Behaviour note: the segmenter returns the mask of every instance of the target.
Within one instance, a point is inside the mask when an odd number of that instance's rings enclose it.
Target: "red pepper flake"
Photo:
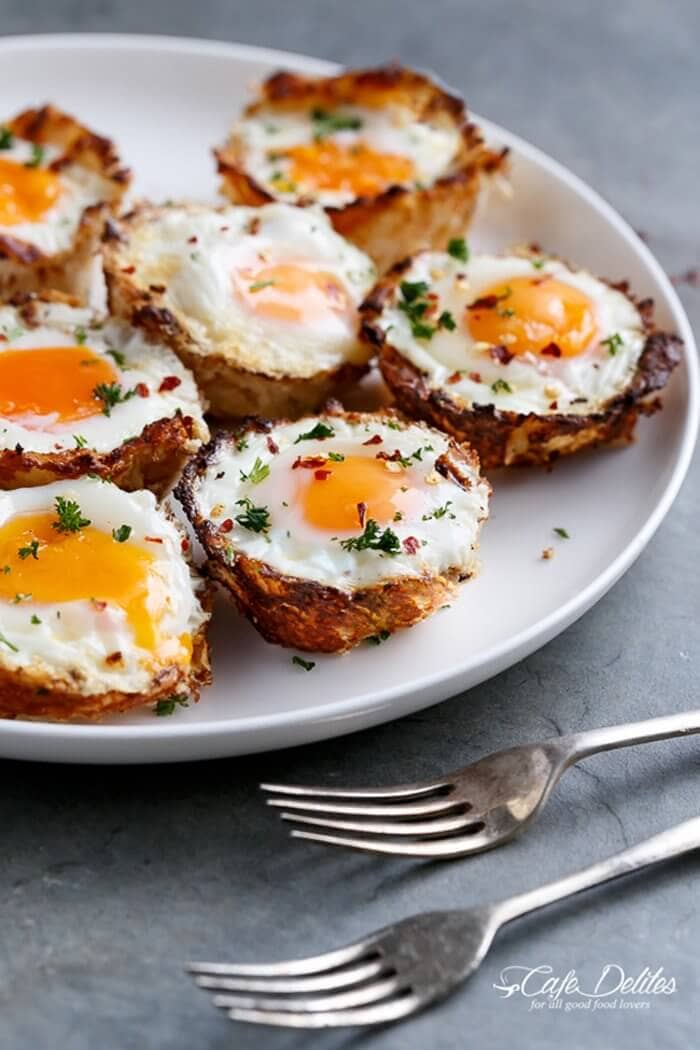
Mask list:
[[[380,460],[393,461],[398,461],[402,459],[402,454],[399,449],[395,449],[391,454],[383,450],[377,453],[375,458]]]
[[[402,544],[405,552],[410,555],[415,555],[420,548],[420,542],[415,536],[409,536],[403,539]]]
[[[448,378],[447,382],[450,384],[454,384],[462,380],[462,373],[459,371],[454,371]]]
[[[514,356],[505,346],[500,344],[490,347],[489,354],[493,360],[501,364],[506,365],[510,363]]]
[[[181,549],[183,553],[187,553],[190,548],[190,541],[186,538],[181,539]]]
[[[143,382],[139,382],[134,388],[137,395],[143,398],[146,398],[150,396],[150,392],[148,386]]]
[[[468,374],[468,378],[473,382],[478,383],[482,383],[482,378],[480,372],[473,371]]]
[[[227,518],[222,522],[219,527],[219,531],[226,533],[231,532],[235,524],[231,518]]]
[[[327,460],[322,456],[308,456],[306,457],[298,456],[292,465],[292,469],[304,468],[305,469],[316,469],[325,466]]]
[[[224,225],[220,227],[220,232],[227,232],[230,228],[228,225]]]
[[[174,375],[164,377],[159,387],[159,392],[166,392],[175,389],[181,385],[182,380],[178,377]]]
[[[376,434],[367,440],[363,442],[363,446],[368,446],[380,444],[384,441],[383,440],[382,435]]]
[[[561,348],[554,342],[551,342],[539,351],[542,356],[550,356],[556,358],[560,358],[562,354]]]
[[[315,480],[322,481],[326,480],[330,476],[332,472],[331,470],[323,469],[317,469],[314,473]]]
[[[557,410],[558,408],[558,404],[557,400],[555,400],[549,403],[549,409],[552,410]]]
[[[194,235],[189,238],[188,237],[187,243],[191,244],[195,244],[198,243],[198,236]]]
[[[134,273],[136,269],[135,265],[129,265],[131,266],[122,267],[120,271],[126,274],[132,274]]]
[[[107,602],[103,600],[93,599],[92,600],[92,605],[95,610],[99,612],[104,611],[107,607]]]
[[[152,292],[157,293],[162,293],[166,291],[166,286],[162,284],[150,284],[148,289]]]
[[[248,235],[255,236],[259,231],[261,222],[259,217],[254,217],[250,222],[248,226]],[[221,227],[222,231],[228,230],[228,227]]]
[[[359,502],[357,505],[358,518],[361,529],[365,527],[365,520],[367,509],[367,505],[363,502]]]
[[[116,651],[107,655],[105,659],[106,663],[111,665],[121,663],[123,659],[121,651]]]
[[[266,439],[266,443],[269,451],[273,454],[277,454],[279,451],[279,447],[272,438],[268,435]]]
[[[144,536],[145,541],[153,543],[162,544],[164,539],[156,537]]]
[[[491,294],[476,299],[466,307],[470,310],[485,309],[492,309],[496,307],[502,297],[495,294]]]

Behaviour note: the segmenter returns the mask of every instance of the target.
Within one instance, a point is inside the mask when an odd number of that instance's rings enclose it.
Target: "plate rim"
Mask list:
[[[547,642],[582,616],[615,584],[641,554],[668,513],[688,473],[700,427],[700,364],[693,331],[681,300],[661,264],[623,216],[603,196],[573,171],[531,142],[469,109],[470,115],[488,135],[511,146],[543,166],[585,198],[636,251],[662,289],[677,330],[684,343],[688,405],[679,451],[668,481],[653,510],[624,549],[574,597],[523,630],[460,664],[459,669],[427,674],[411,682],[410,694],[417,695],[453,682],[456,694],[476,664],[494,668],[487,677],[510,665]],[[378,691],[364,693],[309,709],[179,724],[76,724],[0,719],[0,741],[33,737],[63,744],[99,743],[103,746],[139,741],[147,744],[161,741],[235,736],[296,727],[304,723],[331,722],[362,715],[370,707],[377,711],[407,693],[405,687],[390,686]],[[341,69],[338,63],[295,52],[240,43],[171,34],[85,33],[11,34],[0,37],[0,52],[38,49],[115,49],[154,50],[284,64],[293,63],[314,73]],[[153,762],[158,760],[126,757],[120,761]],[[338,732],[348,732],[357,727],[351,724]],[[441,701],[421,702],[420,707]]]

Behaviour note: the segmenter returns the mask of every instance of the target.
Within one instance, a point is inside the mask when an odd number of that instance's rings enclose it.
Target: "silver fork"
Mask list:
[[[597,752],[700,732],[700,709],[679,714],[573,734],[494,753],[462,769],[435,779],[391,787],[336,788],[262,784],[261,789],[270,794],[268,805],[282,809],[281,818],[305,827],[292,829],[291,836],[367,852],[419,858],[456,858],[499,846],[514,838],[535,820],[563,773],[574,763]],[[305,829],[310,826],[327,829],[323,832]]]
[[[226,1010],[233,1020],[299,1028],[315,1028],[381,1024],[407,1017],[449,994],[478,968],[501,926],[530,912],[594,886],[671,857],[700,848],[700,817],[696,817],[589,867],[528,892],[490,905],[463,910],[439,911],[414,915],[391,925],[345,947],[313,957],[278,963],[254,965],[195,962],[186,967],[199,986],[213,992],[213,1004]]]

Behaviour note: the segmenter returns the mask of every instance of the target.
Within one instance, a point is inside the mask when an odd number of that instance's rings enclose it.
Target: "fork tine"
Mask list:
[[[423,816],[448,812],[458,806],[464,807],[464,803],[445,796],[444,798],[421,802],[397,803],[393,805],[341,803],[328,803],[320,801],[312,801],[273,797],[266,800],[267,804],[272,807],[305,812],[400,818],[398,817]]]
[[[259,785],[261,790],[270,794],[304,797],[305,796],[319,796],[323,798],[352,799],[399,799],[418,798],[452,786],[450,780],[437,780],[427,784],[400,785],[392,787],[374,787],[336,788],[317,786],[304,786],[263,783]]]
[[[201,988],[211,990],[270,993],[308,993],[335,990],[348,987],[379,975],[385,968],[381,962],[376,960],[363,964],[348,967],[326,974],[281,978],[250,978],[210,975],[194,976],[195,983]]]
[[[192,976],[204,975],[254,977],[278,977],[317,974],[362,959],[371,947],[371,941],[365,940],[315,956],[266,964],[251,964],[203,962],[190,962],[186,964],[185,970]]]
[[[332,1010],[342,1010],[367,1005],[387,998],[399,991],[400,983],[397,977],[390,977],[349,991],[312,997],[284,997],[278,996],[272,997],[229,994],[214,994],[212,1001],[216,1007],[266,1010],[273,1010],[321,1012]]]
[[[424,1004],[416,995],[407,995],[400,998],[359,1008],[315,1013],[310,1012],[272,1011],[238,1008],[233,1008],[227,1013],[231,1019],[245,1022],[295,1028],[309,1028],[346,1027],[381,1024],[400,1019],[417,1011]]]
[[[479,816],[469,813],[451,817],[438,817],[432,820],[408,822],[390,821],[358,821],[329,819],[291,812],[281,812],[281,819],[299,824],[316,826],[340,830],[362,832],[385,836],[395,835],[411,837],[418,837],[422,835],[436,835],[448,833],[473,825],[484,825]]]
[[[386,855],[423,858],[448,857],[457,857],[479,852],[501,844],[503,839],[480,832],[469,835],[413,842],[402,840],[362,839],[349,836],[332,835],[309,831],[293,829],[290,833],[292,837],[365,852]]]

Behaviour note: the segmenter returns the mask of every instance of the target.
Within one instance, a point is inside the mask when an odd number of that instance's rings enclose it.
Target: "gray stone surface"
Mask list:
[[[182,975],[179,963],[188,956],[270,958],[322,950],[417,909],[474,902],[525,889],[698,812],[700,752],[694,740],[648,746],[592,759],[567,775],[542,821],[517,845],[467,862],[432,867],[370,859],[291,843],[255,793],[258,779],[340,782],[407,779],[472,760],[482,753],[540,735],[697,706],[700,600],[697,583],[699,467],[697,461],[673,511],[639,562],[594,610],[538,654],[485,685],[414,717],[356,736],[291,752],[202,765],[116,770],[1,764],[0,1044],[4,1050],[141,1050],[351,1048],[416,1050],[503,1047],[681,1049],[696,1046],[699,994],[697,856],[635,878],[524,921],[503,936],[476,978],[449,1002],[409,1024],[373,1035],[289,1033],[230,1026]],[[134,0],[0,0],[0,33],[107,29],[209,36],[287,48],[358,64],[393,56],[436,69],[467,94],[476,109],[540,145],[595,184],[648,238],[672,274],[698,264],[697,174],[700,169],[698,122],[700,7],[695,0],[590,0],[586,3],[376,0],[231,3],[224,0],[141,2]],[[678,982],[676,994],[654,998],[648,1009],[607,1011],[535,1009],[520,995],[501,1000],[493,987],[503,967],[547,965],[559,976],[574,968],[590,987],[608,962],[633,974],[661,967]],[[700,290],[682,285],[680,292],[695,322],[700,319]]]

